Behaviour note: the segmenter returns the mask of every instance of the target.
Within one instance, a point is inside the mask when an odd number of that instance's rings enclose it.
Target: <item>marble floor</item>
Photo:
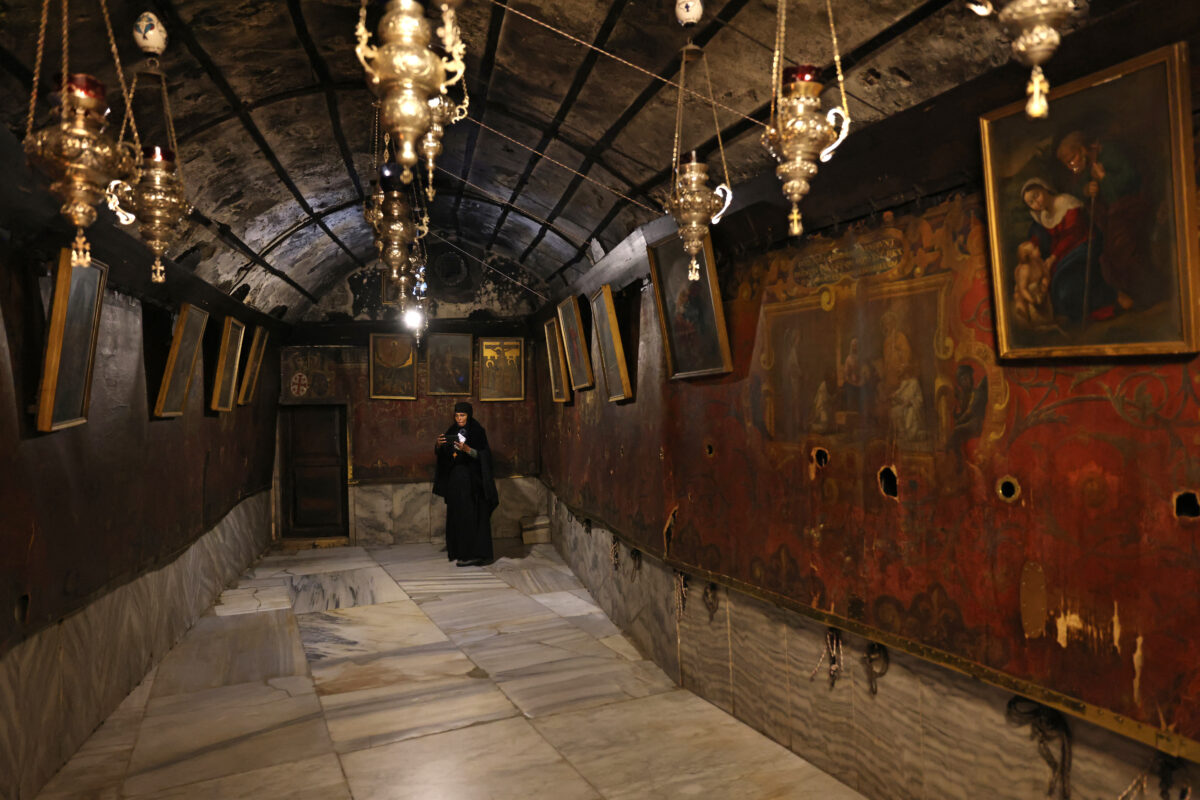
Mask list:
[[[859,794],[700,698],[678,687],[613,625],[550,545],[513,546],[490,567],[457,568],[432,544],[408,544],[389,547],[310,550],[264,557],[227,591],[44,788],[40,798],[254,798],[396,800],[647,798],[859,798]]]

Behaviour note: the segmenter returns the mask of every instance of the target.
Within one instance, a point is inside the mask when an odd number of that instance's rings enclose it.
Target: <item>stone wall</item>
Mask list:
[[[864,660],[868,641],[842,633],[843,669],[831,687],[825,649],[827,628],[813,620],[720,585],[689,576],[682,615],[676,615],[676,572],[658,560],[631,549],[606,529],[577,517],[551,494],[553,536],[556,547],[612,620],[676,681],[872,799],[987,797],[991,800],[1024,800],[1046,796],[1051,773],[1027,727],[1008,725],[1004,714],[1011,693],[895,650],[889,652],[889,667],[872,694]],[[1154,750],[1077,719],[1067,720],[1072,734],[1071,797],[1116,798],[1154,765]],[[1185,771],[1175,775],[1177,787],[1200,778],[1199,765],[1184,764]],[[1158,778],[1149,778],[1146,796],[1157,796]]]
[[[350,487],[350,497],[353,541],[359,545],[388,545],[397,543],[439,541],[444,536],[445,516],[445,501],[432,493],[432,482],[415,483],[362,483]],[[548,491],[539,478],[519,476],[495,480],[501,502],[492,515],[492,539],[517,538],[521,536],[521,518],[548,514]]]
[[[231,579],[235,578],[268,546],[271,535],[270,492],[261,492],[245,499],[174,561],[101,596],[77,612],[27,638],[0,659],[0,797],[13,800],[30,799],[196,621]]]

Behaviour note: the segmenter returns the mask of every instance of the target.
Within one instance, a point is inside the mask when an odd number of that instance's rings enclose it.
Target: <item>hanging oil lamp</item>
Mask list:
[[[1058,30],[1075,10],[1074,0],[1011,0],[998,15],[998,19],[1012,36],[1011,48],[1018,61],[1032,69],[1031,78],[1026,88],[1028,99],[1025,110],[1028,118],[1037,119],[1048,117],[1048,95],[1050,86],[1041,67],[1053,56],[1061,40]],[[968,3],[969,7],[981,16],[987,16],[994,10],[990,0],[978,0]]]
[[[366,29],[366,4],[364,0],[356,32],[358,42],[355,51],[367,74],[369,87],[380,98],[382,124],[396,142],[397,159],[402,166],[401,179],[405,184],[412,180],[412,168],[419,163],[418,148],[431,123],[430,98],[445,91],[446,87],[460,79],[465,69],[461,61],[440,57],[430,49],[430,28],[424,17],[424,8],[415,0],[389,0],[378,31],[382,44],[376,47],[369,44],[370,36]],[[447,81],[447,69],[452,70],[452,77]],[[456,24],[451,35],[458,36]]]
[[[168,37],[161,23],[151,12],[144,12],[135,23],[135,40],[148,57],[147,67],[134,76],[129,93],[131,99],[135,97],[139,80],[143,74],[158,79],[167,146],[148,145],[141,147],[142,155],[141,169],[134,182],[113,181],[108,188],[109,205],[124,225],[137,221],[140,235],[156,257],[151,270],[152,283],[165,282],[165,271],[161,258],[177,237],[180,224],[192,210],[185,196],[182,174],[176,159],[178,150],[166,79],[157,59],[165,49]],[[132,99],[125,113],[132,116]]]
[[[61,104],[48,124],[35,131],[34,122],[50,0],[44,0],[37,42],[37,52],[24,146],[29,162],[51,179],[50,192],[61,201],[60,213],[76,227],[76,237],[72,247],[72,265],[84,266],[90,265],[90,248],[83,230],[96,220],[96,205],[103,201],[105,189],[111,181],[128,177],[136,169],[136,151],[132,145],[114,141],[107,129],[107,93],[104,84],[90,75],[70,73],[68,64],[69,40],[65,9],[62,36],[62,67]],[[106,3],[100,3],[121,90],[128,108],[129,104]]]
[[[401,168],[393,162],[387,162],[380,168],[380,188],[384,195],[378,206],[378,217],[374,226],[377,238],[376,242],[380,260],[389,273],[388,277],[397,284],[397,294],[403,312],[412,283],[410,271],[409,249],[416,236],[416,227],[412,221],[412,212],[400,187]]]
[[[818,69],[810,65],[782,68],[786,46],[786,0],[779,0],[772,78],[772,98],[770,119],[761,141],[772,157],[779,162],[775,172],[782,182],[783,193],[792,205],[789,217],[789,234],[797,237],[804,232],[798,204],[807,195],[820,163],[827,162],[848,134],[850,125],[836,32],[833,20],[831,0],[826,2],[842,104],[822,114],[819,97],[824,87],[817,79]]]
[[[428,173],[428,180],[425,190],[427,198],[432,202],[436,193],[434,186],[434,173],[436,165],[436,159],[443,151],[442,139],[446,128],[453,120],[455,109],[451,104],[447,95],[439,95],[429,100],[430,112],[430,125],[421,142],[421,153],[425,160]]]
[[[698,256],[703,248],[709,225],[718,223],[732,201],[727,168],[706,59],[701,49],[690,43],[682,49],[672,167],[673,177],[671,190],[665,208],[675,219],[685,250],[690,256],[688,278],[693,281],[700,280]],[[680,143],[684,121],[684,95],[687,91],[686,84],[687,63],[697,60],[703,61],[708,82],[708,101],[713,110],[713,119],[724,172],[724,182],[713,189],[708,186],[708,169],[693,150],[685,163],[680,160]]]

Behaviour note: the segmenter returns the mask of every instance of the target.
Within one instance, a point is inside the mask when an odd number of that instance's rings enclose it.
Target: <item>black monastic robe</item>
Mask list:
[[[498,496],[493,477],[491,455],[485,430],[473,417],[469,417],[465,428],[453,423],[445,433],[447,443],[436,448],[437,468],[433,491],[445,500],[447,507],[446,530],[447,557],[451,560],[493,560],[493,552],[490,523],[491,514],[498,504]],[[453,444],[458,438],[460,431],[465,432],[467,445],[476,453],[472,456],[455,450]]]

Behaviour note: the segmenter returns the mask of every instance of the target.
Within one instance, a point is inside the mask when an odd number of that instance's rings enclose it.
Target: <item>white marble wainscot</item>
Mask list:
[[[445,504],[443,499],[433,494],[431,482],[414,483],[361,483],[350,487],[356,543],[365,546],[441,541],[444,535]],[[521,534],[520,520],[525,517],[546,515],[548,506],[548,490],[537,477],[510,477],[496,480],[500,503],[492,517],[493,538],[519,538]]]
[[[217,597],[223,586],[238,576],[270,544],[270,492],[262,492],[242,501],[208,532],[200,537],[175,561],[113,590],[55,625],[36,633],[0,658],[0,798],[32,798],[180,638]]]
[[[673,619],[673,569],[644,555],[640,569],[634,571],[629,547],[618,544],[619,566],[612,569],[610,532],[579,519],[552,495],[550,515],[554,545],[602,609],[672,678],[718,707],[728,711],[850,787],[878,800],[945,797],[986,797],[990,800],[1024,800],[1045,796],[1050,773],[1026,727],[1013,727],[1004,718],[1011,693],[891,648],[890,667],[871,694],[864,661],[868,640],[842,633],[844,664],[838,681],[830,686],[827,658],[813,680],[813,671],[825,648],[827,626],[795,611],[782,609],[720,585],[712,621],[702,599],[706,582],[692,576],[682,619]],[[1068,715],[1073,740],[1072,797],[1117,797],[1154,763],[1154,749]],[[569,729],[572,712],[533,722],[601,792],[609,773],[594,773],[556,738],[559,725]],[[1176,778],[1176,786],[1200,786],[1200,765],[1186,763]],[[666,702],[666,694],[607,707],[613,709]],[[1158,778],[1150,777],[1146,796],[1158,796]],[[593,730],[599,713],[588,713],[586,729]]]

